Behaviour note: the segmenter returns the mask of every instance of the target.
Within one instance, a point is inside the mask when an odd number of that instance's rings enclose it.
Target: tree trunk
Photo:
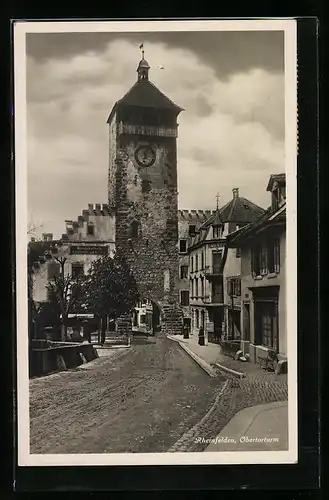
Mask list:
[[[65,342],[67,339],[67,327],[64,321],[62,321],[61,328],[61,341]]]
[[[101,344],[103,345],[105,343],[106,337],[106,316],[102,316],[101,319]]]

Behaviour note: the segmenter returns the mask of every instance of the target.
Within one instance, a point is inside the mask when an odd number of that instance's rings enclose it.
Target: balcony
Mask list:
[[[214,306],[223,305],[223,294],[216,294],[211,296],[205,296],[203,299],[203,303],[208,306]]]
[[[222,274],[220,266],[206,266],[204,272],[204,276],[209,280],[217,278],[219,278],[223,275]]]
[[[165,137],[170,137],[177,138],[178,134],[177,129],[173,128],[169,128],[139,125],[123,124],[121,121],[119,124],[118,131],[119,135],[123,134],[136,135],[158,136]]]

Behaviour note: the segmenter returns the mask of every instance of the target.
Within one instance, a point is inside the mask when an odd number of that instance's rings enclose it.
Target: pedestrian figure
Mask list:
[[[204,346],[205,344],[205,336],[203,327],[201,326],[199,330],[199,332],[198,337],[199,337],[198,341],[199,345]]]
[[[184,324],[183,329],[183,337],[184,339],[188,339],[189,337],[189,332],[188,325],[186,324]]]

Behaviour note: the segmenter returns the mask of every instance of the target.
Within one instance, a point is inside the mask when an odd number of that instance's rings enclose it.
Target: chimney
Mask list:
[[[238,198],[239,196],[239,188],[233,188],[232,190],[233,194],[233,198]]]

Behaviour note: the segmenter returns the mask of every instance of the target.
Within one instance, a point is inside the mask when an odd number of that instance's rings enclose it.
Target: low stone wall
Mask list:
[[[62,370],[75,368],[86,362],[91,361],[99,357],[97,351],[92,344],[84,343],[86,344],[55,343],[50,342],[46,348],[38,347],[33,347],[31,351],[30,370],[30,376],[39,376]]]

